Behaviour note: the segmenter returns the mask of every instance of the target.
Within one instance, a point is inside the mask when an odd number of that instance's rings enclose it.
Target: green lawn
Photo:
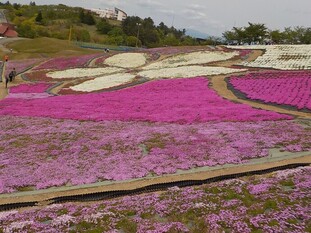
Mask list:
[[[42,38],[30,39],[21,40],[13,42],[6,46],[13,49],[14,53],[9,54],[10,58],[14,60],[17,59],[37,58],[44,57],[55,57],[66,56],[81,55],[86,54],[99,53],[100,51],[88,49],[81,48],[70,42],[66,40],[62,40],[51,38],[46,38]]]

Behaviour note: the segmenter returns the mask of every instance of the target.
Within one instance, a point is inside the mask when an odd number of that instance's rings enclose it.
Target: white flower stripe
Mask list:
[[[151,79],[164,78],[183,78],[194,77],[203,75],[204,76],[212,75],[227,74],[237,72],[245,71],[247,69],[234,69],[221,67],[193,66],[180,66],[182,67],[169,68],[165,68],[157,70],[148,70],[140,72],[137,74],[140,76],[146,77]]]
[[[237,52],[230,52],[208,51],[200,51],[198,52],[194,52],[186,54],[182,54],[171,57],[168,58],[158,62],[153,63],[144,67],[143,69],[146,70],[154,69],[171,68],[181,66],[191,65],[204,64],[212,62],[226,60],[238,55],[240,54]]]
[[[121,68],[109,67],[105,67],[107,68],[81,68],[69,69],[61,71],[55,71],[47,73],[47,77],[53,78],[56,79],[62,79],[77,78],[86,77],[103,75],[110,74],[117,72],[121,72],[125,70]]]
[[[111,66],[113,66],[125,68],[134,68],[139,67],[146,64],[146,56],[148,55],[141,53],[121,53],[123,54],[118,54],[108,58],[104,61],[104,64]]]
[[[311,69],[311,45],[253,45],[251,46],[227,46],[228,48],[237,49],[260,49],[265,50],[265,53],[254,61],[250,62],[244,62],[240,64],[250,67],[273,68],[283,70],[300,70]]]
[[[135,75],[125,73],[123,74],[117,74],[106,76],[96,78],[93,80],[86,81],[78,85],[76,85],[69,88],[75,91],[90,92],[103,89],[121,85],[122,84],[130,82],[135,78]]]

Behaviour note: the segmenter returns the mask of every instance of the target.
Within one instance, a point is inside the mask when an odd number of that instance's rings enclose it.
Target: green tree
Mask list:
[[[42,13],[43,12],[39,11],[35,19],[36,22],[38,23],[42,23],[43,17],[42,18]]]
[[[122,20],[122,28],[124,33],[129,36],[136,36],[138,31],[138,25],[142,23],[142,19],[136,16],[129,16],[131,17],[127,17],[123,22]]]
[[[86,42],[90,42],[91,40],[90,34],[89,34],[88,30],[84,29],[82,29],[74,28],[73,33],[72,31],[72,36],[73,40]],[[68,35],[67,33],[66,35]]]
[[[279,44],[277,43],[281,43],[284,39],[284,35],[281,31],[280,33],[280,30],[272,30],[274,31],[270,31],[270,37],[273,42]]]
[[[31,23],[27,22],[23,22],[22,24],[17,27],[17,31],[20,37],[30,38],[34,38],[38,35],[36,35],[36,30],[35,32],[34,27]]]
[[[179,45],[180,41],[177,39],[173,33],[168,34],[164,39],[163,42],[164,45],[172,46],[176,46]]]
[[[301,39],[301,43],[306,44],[311,44],[311,28],[309,27],[310,28],[306,28],[303,35]]]
[[[136,46],[136,42],[138,46],[141,47],[141,41],[138,40],[137,42],[137,38],[134,36],[127,36],[126,39],[126,45],[129,46],[134,47]]]
[[[100,32],[102,34],[108,34],[109,31],[112,30],[113,27],[106,21],[108,20],[103,19],[99,21],[96,26],[98,32]]]
[[[255,24],[248,22],[249,26],[244,28],[244,31],[246,38],[245,38],[248,43],[254,42],[258,42],[262,43],[263,39],[264,39],[267,37],[268,31],[267,26],[266,28],[265,24]]]
[[[233,27],[233,30],[236,35],[236,38],[239,44],[244,43],[246,40],[247,36],[245,32],[245,29],[243,28]]]
[[[229,31],[226,31],[222,34],[225,40],[228,44],[231,43],[235,42],[233,41],[238,41],[238,37],[237,33],[233,30]]]
[[[82,23],[89,25],[95,25],[96,23],[94,18],[92,14],[90,14],[92,13],[88,11],[84,16],[84,19]]]

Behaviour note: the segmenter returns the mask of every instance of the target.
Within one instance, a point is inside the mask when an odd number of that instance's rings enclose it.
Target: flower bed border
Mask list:
[[[233,84],[230,83],[230,78],[232,77],[226,77],[225,80],[226,84],[227,82],[227,87],[236,97],[240,99],[254,102],[268,105],[282,108],[287,110],[304,112],[307,113],[311,113],[311,110],[305,108],[301,109],[299,109],[296,107],[289,105],[284,104],[270,103],[272,102],[267,103],[262,100],[256,99],[252,99],[248,98],[246,94],[234,88]]]

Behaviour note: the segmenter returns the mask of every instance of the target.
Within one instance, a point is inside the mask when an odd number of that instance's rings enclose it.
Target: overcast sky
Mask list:
[[[62,4],[87,8],[98,8],[103,9],[117,7],[125,11],[130,16],[136,15],[142,18],[151,17],[158,25],[161,21],[169,26],[173,26],[179,29],[194,29],[211,35],[220,36],[226,30],[230,30],[233,26],[242,27],[247,25],[247,22],[258,23],[264,23],[269,29],[284,29],[284,27],[297,26],[311,27],[311,0],[212,0],[125,0],[35,0],[37,5],[52,4]],[[29,4],[30,0],[10,0],[11,3]]]

